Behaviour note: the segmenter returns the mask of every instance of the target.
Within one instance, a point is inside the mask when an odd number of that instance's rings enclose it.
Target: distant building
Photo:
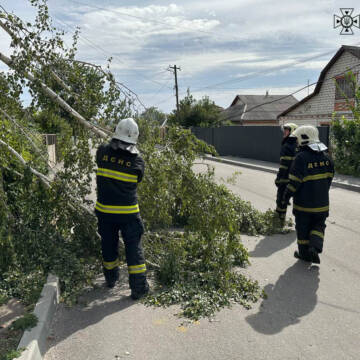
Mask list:
[[[336,112],[337,116],[344,115],[349,118],[353,118],[346,102],[346,97],[354,104],[355,90],[345,76],[347,72],[352,71],[358,79],[358,73],[360,69],[360,47],[350,46],[343,45],[337,52],[321,72],[316,86],[314,92],[284,111],[279,116],[279,123],[283,124],[287,122],[292,122],[300,125],[311,124],[317,126],[328,126],[331,122],[333,113]]]
[[[237,95],[230,106],[222,112],[225,120],[231,121],[232,125],[267,125],[274,126],[278,125],[278,115],[291,106],[297,103],[297,100],[291,95],[270,95],[267,91],[265,95]]]

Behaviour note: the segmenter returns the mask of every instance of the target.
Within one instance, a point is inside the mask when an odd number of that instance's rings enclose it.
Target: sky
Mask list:
[[[197,100],[207,95],[218,105],[227,109],[237,94],[250,95],[260,94],[281,95],[289,94],[317,81],[321,71],[341,45],[360,45],[360,29],[353,27],[354,35],[340,35],[341,28],[333,28],[334,14],[342,16],[340,8],[354,8],[352,16],[360,15],[360,2],[352,0],[206,0],[184,0],[180,1],[148,0],[48,0],[49,12],[55,26],[65,31],[65,43],[71,44],[71,38],[76,26],[81,29],[77,59],[103,65],[109,57],[113,58],[111,68],[117,79],[137,94],[146,107],[154,106],[165,113],[175,109],[174,75],[168,68],[175,65],[181,68],[178,72],[179,98],[183,98],[188,88]],[[35,12],[27,0],[0,0],[0,4],[9,12],[13,12],[25,21],[34,19]],[[9,36],[0,29],[0,52],[10,56]],[[295,94],[299,100],[313,91],[314,85]],[[0,64],[0,71],[7,71],[5,64]]]

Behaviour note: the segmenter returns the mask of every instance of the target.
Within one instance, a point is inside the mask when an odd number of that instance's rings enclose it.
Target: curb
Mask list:
[[[203,156],[204,159],[217,162],[224,163],[236,166],[244,167],[267,172],[277,174],[278,169],[274,169],[270,167],[266,167],[259,165],[251,164],[232,160],[208,156]]]
[[[49,274],[46,283],[43,288],[39,299],[35,307],[34,312],[38,319],[37,326],[29,330],[26,330],[23,335],[18,346],[18,350],[25,348],[20,357],[16,358],[18,360],[42,360],[46,347],[46,338],[49,332],[52,319],[57,307],[59,300],[60,289],[59,284],[59,280],[56,276]]]
[[[203,160],[204,159],[217,162],[224,163],[236,166],[254,169],[276,174],[277,174],[278,170],[270,167],[267,167],[259,165],[246,163],[227,159],[213,157],[211,156],[203,156]],[[333,180],[332,183],[332,187],[336,187],[341,188],[352,191],[359,192],[360,192],[360,187],[359,185],[351,184],[344,182],[339,181],[337,180]]]

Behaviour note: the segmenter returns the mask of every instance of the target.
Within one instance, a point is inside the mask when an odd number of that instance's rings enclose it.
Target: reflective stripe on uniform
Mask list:
[[[300,245],[305,245],[309,244],[309,240],[297,240],[297,243]]]
[[[288,166],[282,165],[281,164],[279,168],[282,169],[288,169]]]
[[[120,265],[120,261],[121,260],[117,259],[116,260],[111,262],[107,262],[103,261],[103,265],[107,270],[111,270]]]
[[[287,208],[282,208],[278,207],[277,206],[276,211],[281,212],[286,212],[287,210]]]
[[[296,189],[293,185],[289,184],[288,183],[287,187],[290,191],[295,192],[296,192]]]
[[[281,155],[280,160],[292,160],[296,157],[288,156],[282,156]]]
[[[117,171],[103,168],[98,168],[97,171],[97,175],[114,179],[126,182],[130,182],[137,183],[138,179],[138,176]]]
[[[300,211],[314,213],[321,212],[325,212],[329,211],[329,206],[327,206],[316,208],[307,208],[299,206],[295,204],[294,203],[293,208]]]
[[[316,230],[312,230],[310,233],[310,235],[315,235],[323,239],[324,239],[324,234]]]
[[[291,180],[293,180],[298,182],[302,182],[303,181],[299,178],[291,174],[289,176],[290,181]]]
[[[141,264],[139,265],[134,265],[128,266],[128,270],[129,274],[137,274],[142,273],[146,271],[146,264]]]
[[[119,214],[128,214],[137,213],[139,212],[139,208],[138,204],[127,206],[120,206],[104,205],[98,202],[96,202],[96,204],[95,209],[99,211],[104,213]]]
[[[303,182],[311,180],[318,180],[323,179],[332,178],[334,174],[329,172],[327,173],[318,174],[314,175],[310,175],[303,178]]]

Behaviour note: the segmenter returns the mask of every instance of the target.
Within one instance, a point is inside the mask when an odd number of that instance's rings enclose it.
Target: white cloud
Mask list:
[[[353,44],[359,39],[360,29],[354,29],[355,36],[342,37],[332,25],[333,14],[338,13],[343,4],[340,0],[304,0],[300,1],[278,0],[172,0],[158,0],[151,5],[148,1],[135,0],[119,2],[115,0],[107,0],[105,5],[94,0],[88,0],[86,7],[68,0],[49,0],[50,14],[72,26],[80,26],[82,31],[79,43],[79,59],[104,65],[108,57],[113,56],[112,69],[116,74],[119,81],[123,82],[138,93],[148,105],[161,100],[165,110],[173,107],[174,103],[171,97],[173,83],[163,86],[173,76],[169,73],[159,73],[167,68],[169,64],[181,66],[180,82],[183,87],[190,86],[195,89],[204,89],[201,94],[207,93],[222,105],[228,106],[237,90],[216,90],[210,85],[227,81],[233,88],[242,77],[249,77],[248,82],[242,82],[250,93],[265,93],[273,81],[279,91],[292,89],[291,85],[311,78],[316,78],[341,44]],[[280,76],[266,76],[266,85],[253,89],[251,85],[260,86],[254,75],[260,73]],[[8,44],[0,31],[0,52],[9,53]],[[355,8],[356,15],[360,12],[359,0],[347,0],[346,6]],[[26,20],[34,16],[19,7],[14,9]],[[4,0],[4,7],[11,7],[16,1]],[[67,34],[66,43],[71,44],[71,34]],[[330,53],[321,57],[311,57],[326,52]],[[283,75],[291,69],[291,76]],[[64,29],[69,30],[65,24]]]
[[[155,36],[164,35],[173,36],[181,34],[192,33],[196,35],[200,32],[205,32],[214,28],[219,24],[219,20],[211,20],[199,18],[193,19],[186,19],[183,15],[183,11],[181,7],[171,4],[168,6],[159,6],[151,5],[143,8],[137,7],[124,8],[120,7],[107,10],[96,10],[83,14],[81,27],[84,29],[84,35],[94,38],[106,48],[114,52],[128,54],[142,49],[150,38]]]

